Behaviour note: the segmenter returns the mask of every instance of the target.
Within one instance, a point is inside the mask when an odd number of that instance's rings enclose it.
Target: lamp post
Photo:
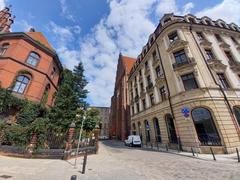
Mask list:
[[[75,162],[74,167],[77,168],[77,160],[79,148],[82,135],[83,128],[84,122],[86,118],[86,106],[84,106],[83,111],[84,109],[83,119],[81,123],[81,125],[79,135],[78,143],[76,153]],[[78,118],[80,118],[80,115],[78,114],[75,116]]]

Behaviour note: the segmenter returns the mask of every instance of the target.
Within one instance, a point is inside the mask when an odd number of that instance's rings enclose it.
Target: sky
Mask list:
[[[42,32],[58,53],[64,67],[71,69],[80,61],[84,64],[85,73],[88,83],[87,88],[89,92],[87,100],[90,105],[101,106],[110,106],[110,100],[114,90],[117,63],[120,51],[124,55],[132,57],[137,57],[141,52],[142,48],[146,43],[150,34],[153,32],[164,13],[173,13],[177,15],[182,15],[190,13],[199,17],[208,16],[215,20],[222,19],[228,23],[234,22],[240,26],[240,0],[144,0],[40,0],[0,0],[0,9],[5,6],[12,5],[12,13],[16,16],[14,25],[12,27],[12,32],[27,32],[32,26],[37,31]]]

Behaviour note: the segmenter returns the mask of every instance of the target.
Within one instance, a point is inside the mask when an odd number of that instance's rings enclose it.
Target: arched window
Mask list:
[[[37,53],[33,52],[31,52],[28,57],[27,62],[29,64],[33,66],[37,66],[38,63],[40,59],[40,57]]]
[[[151,137],[150,136],[150,126],[148,121],[146,120],[144,121],[145,125],[145,129],[146,141],[149,142],[150,142]]]
[[[221,141],[217,131],[211,114],[209,110],[205,108],[199,107],[201,108],[196,108],[192,111],[192,115],[193,121],[195,126],[199,141],[200,141],[202,145],[221,145]]]
[[[134,122],[132,125],[132,134],[135,135],[136,135],[136,126]]]
[[[138,136],[139,134],[142,141],[142,135],[141,122],[138,122]]]
[[[234,113],[240,127],[240,108],[235,106],[234,108],[233,106],[233,109]]]
[[[4,55],[6,51],[9,47],[9,43],[4,43],[0,48],[0,56]]]
[[[165,117],[166,121],[167,129],[168,134],[169,142],[172,143],[176,144],[177,142],[177,138],[176,131],[173,119],[171,114],[167,114]]]
[[[157,142],[162,142],[161,137],[161,133],[158,119],[156,118],[153,119],[155,133],[156,141]]]
[[[16,80],[15,84],[13,88],[13,92],[14,92],[18,93],[23,94],[30,80],[30,78],[24,75],[19,75],[16,79]]]

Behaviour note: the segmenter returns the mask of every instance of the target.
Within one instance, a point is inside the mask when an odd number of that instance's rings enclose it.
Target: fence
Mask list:
[[[3,138],[0,138],[0,154],[5,155],[18,157],[33,158],[40,158],[63,159],[69,159],[76,156],[76,152],[80,157],[84,153],[92,154],[97,153],[98,149],[98,139],[99,131],[100,130],[96,129],[92,132],[87,134],[83,134],[82,138],[80,142],[80,147],[77,153],[77,148],[79,133],[79,129],[72,128],[71,126],[67,132],[57,132],[53,130],[49,129],[43,142],[40,142],[40,138],[36,134],[32,134],[30,138],[29,142],[24,145],[18,146],[5,141]]]

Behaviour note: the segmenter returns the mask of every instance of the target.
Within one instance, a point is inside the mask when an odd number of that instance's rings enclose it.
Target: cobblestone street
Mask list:
[[[100,150],[98,155],[92,155],[88,157],[88,162],[85,175],[80,173],[82,158],[78,158],[78,168],[75,170],[73,166],[74,160],[67,161],[57,160],[22,159],[6,157],[0,156],[0,162],[1,166],[0,171],[0,180],[3,175],[13,176],[9,180],[53,180],[70,179],[71,175],[77,175],[79,179],[89,179],[93,180],[97,179],[112,180],[123,180],[151,180],[149,179],[168,180],[182,179],[186,180],[190,179],[199,180],[209,179],[223,180],[227,179],[232,180],[240,180],[240,164],[232,162],[218,162],[197,159],[161,152],[155,152],[143,150],[139,148],[129,148],[124,146],[123,143],[116,141],[104,141],[100,143]]]

